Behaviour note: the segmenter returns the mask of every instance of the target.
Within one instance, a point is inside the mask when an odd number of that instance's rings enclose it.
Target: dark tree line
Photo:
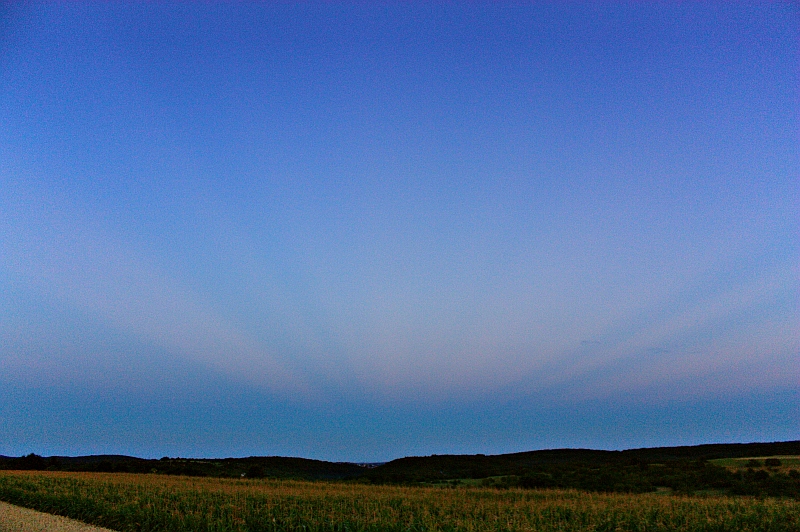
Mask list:
[[[666,489],[680,493],[716,492],[743,495],[800,497],[800,474],[797,469],[785,468],[778,458],[749,459],[742,468],[729,469],[710,463],[715,458],[744,458],[756,456],[800,455],[800,441],[768,444],[739,444],[609,451],[573,449],[550,450],[490,456],[480,455],[451,455],[403,458],[370,468],[351,463],[336,463],[298,458],[260,457],[215,459],[163,458],[156,460],[114,455],[75,457],[44,457],[32,454],[20,457],[0,457],[0,469],[86,471],[103,472],[154,473],[175,475],[248,478],[276,478],[312,480],[340,480],[386,484],[441,484],[456,485],[468,480],[500,489],[515,487],[528,488],[564,488],[590,491],[640,493]]]

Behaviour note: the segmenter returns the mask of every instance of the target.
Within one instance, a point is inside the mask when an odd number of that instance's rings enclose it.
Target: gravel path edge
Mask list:
[[[0,501],[0,532],[115,532],[109,529],[87,524],[73,519],[41,512]]]

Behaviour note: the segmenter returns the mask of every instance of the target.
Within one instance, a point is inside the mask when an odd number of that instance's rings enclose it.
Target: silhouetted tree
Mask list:
[[[27,455],[18,459],[18,465],[20,469],[33,470],[42,470],[46,469],[47,465],[45,460],[41,456],[31,453]]]

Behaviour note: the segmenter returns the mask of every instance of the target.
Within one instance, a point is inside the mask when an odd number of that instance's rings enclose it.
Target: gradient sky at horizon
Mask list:
[[[552,447],[620,448],[733,441],[800,439],[800,11],[796,3],[670,4],[298,3],[274,4],[114,3],[4,3],[0,14],[0,455],[126,453],[147,457],[288,455],[331,460],[378,461],[414,454],[511,452]]]

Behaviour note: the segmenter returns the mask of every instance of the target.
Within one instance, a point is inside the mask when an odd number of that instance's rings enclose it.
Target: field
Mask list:
[[[733,471],[750,468],[761,468],[766,467],[773,471],[778,471],[787,474],[791,471],[800,471],[800,456],[790,455],[780,455],[776,456],[767,456],[749,457],[729,458],[710,460],[711,464],[724,467]],[[774,466],[770,466],[768,460],[778,460],[779,465]]]
[[[353,482],[317,482],[282,480],[250,480],[168,476],[151,474],[0,471],[0,499],[119,530],[210,531],[268,530],[345,531],[379,530],[400,531],[493,531],[497,530],[566,531],[651,531],[666,530],[689,531],[795,531],[800,529],[800,501],[789,499],[718,496],[685,496],[658,494],[602,494],[563,490],[496,489],[483,487],[420,487],[377,485]]]
[[[233,458],[193,458],[167,457],[146,459],[122,455],[64,456],[43,457],[33,454],[17,457],[0,456],[0,470],[11,470],[157,474],[200,477],[356,482],[376,485],[396,485],[426,487],[449,487],[454,485],[500,489],[549,489],[613,493],[650,493],[658,491],[686,495],[708,494],[800,498],[800,441],[766,443],[726,444],[633,449],[621,451],[581,449],[554,449],[495,455],[438,455],[405,457],[367,467],[352,463],[330,462],[296,457],[256,456]]]

